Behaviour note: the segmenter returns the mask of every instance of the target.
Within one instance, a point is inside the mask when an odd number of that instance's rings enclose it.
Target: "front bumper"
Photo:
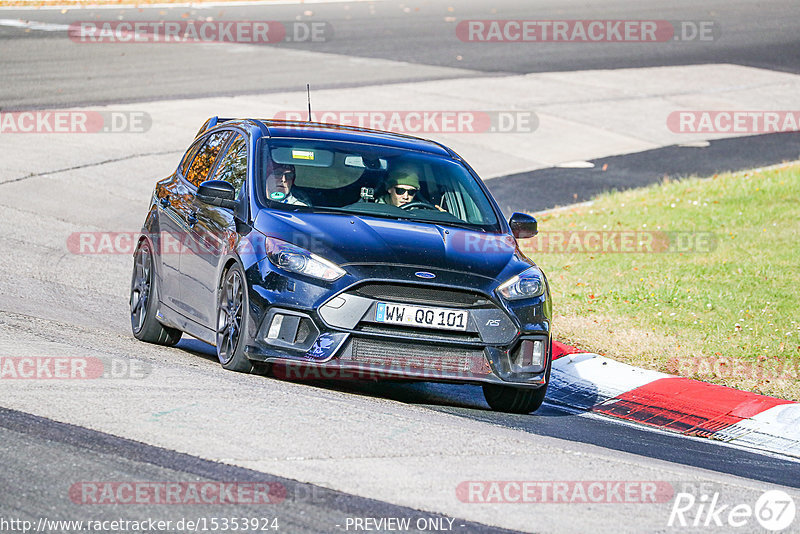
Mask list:
[[[366,280],[327,294],[319,300],[320,304],[309,309],[299,308],[296,294],[285,300],[285,292],[275,293],[256,286],[252,291],[256,298],[250,300],[262,311],[252,316],[256,327],[245,349],[246,356],[253,361],[272,363],[277,374],[290,379],[401,380],[511,385],[524,388],[539,388],[546,385],[551,358],[549,322],[542,299],[530,303],[522,309],[509,310],[487,295],[471,290],[392,280]],[[380,324],[374,321],[377,302],[391,302],[469,310],[468,330],[462,332],[444,331]],[[542,364],[531,372],[514,371],[524,347],[538,341],[544,352]]]
[[[273,351],[254,346],[247,346],[245,353],[251,360],[278,365],[279,375],[289,379],[326,379],[371,381],[386,380],[411,380],[477,384],[486,383],[508,385],[524,388],[539,388],[547,384],[547,368],[550,364],[549,344],[544,368],[541,372],[514,375],[502,369],[508,367],[508,351],[493,347],[485,347],[482,351],[455,347],[429,346],[417,343],[379,341],[351,336],[334,356],[324,362],[304,357],[294,357],[288,354],[278,355]]]

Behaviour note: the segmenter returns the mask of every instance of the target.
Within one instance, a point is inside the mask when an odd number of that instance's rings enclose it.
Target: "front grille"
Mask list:
[[[416,285],[369,283],[360,286],[349,292],[360,296],[380,300],[387,300],[412,303],[443,306],[462,307],[491,304],[487,298],[477,293],[447,288]]]
[[[352,343],[352,349],[347,359],[358,363],[406,369],[432,370],[450,373],[488,374],[491,372],[482,350],[478,350],[463,348],[453,348],[431,345],[385,341],[359,338],[353,338]]]
[[[481,342],[480,336],[473,332],[448,331],[437,329],[432,329],[410,328],[406,326],[361,322],[356,326],[355,330],[360,332],[385,334],[410,338],[434,340],[447,340],[471,342]]]

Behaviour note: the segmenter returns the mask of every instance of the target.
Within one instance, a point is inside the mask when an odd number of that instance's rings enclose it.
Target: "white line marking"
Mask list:
[[[555,165],[555,167],[560,168],[594,168],[595,164],[587,161],[572,161],[560,163]]]
[[[66,31],[69,29],[69,25],[48,23],[18,19],[0,19],[0,26],[16,27],[34,30],[51,32],[58,31]]]
[[[23,5],[10,6],[0,5],[0,10],[27,10],[34,9],[38,11],[42,10],[101,9],[150,9],[183,8],[200,9],[224,7],[258,6],[269,5],[304,5],[361,2],[380,2],[385,0],[251,0],[239,0],[227,2],[195,2],[173,3],[143,4],[134,3],[126,4],[99,4],[79,3],[69,4],[37,5],[32,4],[30,7]]]

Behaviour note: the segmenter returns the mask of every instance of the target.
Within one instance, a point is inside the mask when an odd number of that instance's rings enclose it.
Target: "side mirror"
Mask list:
[[[530,238],[536,236],[538,233],[538,224],[535,218],[529,215],[520,213],[513,213],[509,222],[513,236],[518,239]]]
[[[235,198],[236,192],[232,184],[221,180],[209,180],[200,184],[197,190],[196,198],[201,201],[213,205],[231,209],[235,208],[237,204]]]

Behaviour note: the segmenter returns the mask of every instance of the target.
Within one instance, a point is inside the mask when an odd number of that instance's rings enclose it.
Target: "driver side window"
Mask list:
[[[246,138],[240,134],[235,134],[235,138],[230,144],[217,169],[215,174],[214,179],[225,181],[233,185],[236,192],[236,199],[239,200],[244,182],[245,182],[247,174],[247,145]]]

